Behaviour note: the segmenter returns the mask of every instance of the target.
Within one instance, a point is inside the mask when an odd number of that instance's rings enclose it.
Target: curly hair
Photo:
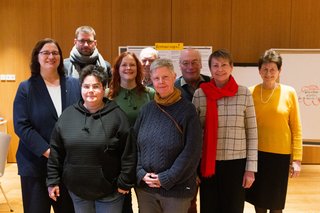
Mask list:
[[[102,83],[103,88],[106,88],[108,77],[107,73],[105,71],[104,67],[99,66],[95,65],[86,65],[81,71],[81,73],[79,77],[80,84],[82,85],[85,78],[90,75],[95,77],[99,80],[98,81]]]

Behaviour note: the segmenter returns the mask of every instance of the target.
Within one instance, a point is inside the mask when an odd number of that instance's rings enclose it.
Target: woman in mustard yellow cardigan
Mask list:
[[[301,171],[302,149],[302,134],[297,95],[293,87],[277,83],[277,80],[281,72],[282,59],[280,55],[273,50],[267,50],[260,59],[258,64],[259,68],[259,73],[263,81],[262,83],[250,88],[252,93],[256,112],[258,131],[258,170],[255,181],[250,189],[247,190],[247,201],[254,205],[257,213],[266,213],[268,209],[273,213],[281,213],[285,206],[285,202],[287,190],[288,176],[293,177],[297,177]]]

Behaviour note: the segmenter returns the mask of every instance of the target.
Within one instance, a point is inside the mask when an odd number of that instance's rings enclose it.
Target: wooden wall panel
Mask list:
[[[291,24],[292,28],[291,33],[291,39],[290,48],[320,48],[320,12],[319,14],[320,8],[320,1],[316,0],[293,0],[292,3],[292,17]]]
[[[290,29],[291,7],[291,0],[285,0],[281,1],[277,0],[262,1],[250,0],[233,0],[232,5],[232,24],[231,31],[232,29],[231,42],[231,51],[233,54],[235,62],[248,63],[257,62],[259,57],[266,49],[273,48],[290,48]]]
[[[153,45],[157,42],[171,42],[171,0],[152,0],[154,1],[144,0],[135,1],[129,0],[112,0],[112,49],[113,61],[118,55],[118,46],[143,45]]]
[[[172,3],[172,42],[182,42],[186,45],[196,45],[205,46],[209,45],[213,47],[213,49],[224,48],[230,49],[231,21],[231,0],[191,0],[187,1],[183,0],[174,0]]]
[[[319,159],[320,151],[320,147],[318,146],[304,146],[303,149],[303,158],[302,163],[305,164],[320,164],[320,157]]]
[[[85,0],[52,0],[52,37],[57,39],[63,50],[63,54],[64,58],[69,57],[72,48],[74,44],[73,42],[74,40],[75,30],[80,26],[84,25],[88,25],[94,28],[96,32],[97,46],[98,50],[103,56],[105,60],[110,61],[112,60],[111,51],[111,0],[93,0],[89,1]]]
[[[0,115],[8,120],[8,132],[12,137],[8,158],[8,162],[15,162],[15,155],[18,144],[18,137],[15,135],[13,127],[13,113],[12,115],[13,102],[17,88],[20,82],[27,79],[30,75],[29,63],[32,49],[38,40],[51,34],[51,29],[50,25],[51,21],[51,7],[50,9],[51,0],[28,0],[24,1],[18,0],[13,0],[9,1],[0,1],[0,26],[3,26],[0,39],[2,50],[0,53],[0,74],[16,74],[16,81],[9,82],[1,81],[0,86]]]
[[[0,35],[0,45],[3,49],[0,53],[0,74],[16,74],[16,82],[0,81],[0,115],[8,120],[8,132],[13,136],[8,159],[11,162],[15,161],[15,155],[18,139],[13,130],[12,111],[13,100],[19,83],[30,76],[29,64],[32,48],[38,40],[47,37],[51,37],[57,40],[63,49],[64,57],[68,56],[73,45],[74,31],[79,25],[90,25],[96,29],[99,50],[105,59],[113,63],[118,54],[118,47],[124,45],[152,45],[156,42],[182,42],[186,45],[211,45],[214,49],[221,48],[230,49],[234,56],[235,62],[250,63],[256,63],[262,52],[269,48],[320,48],[320,13],[320,2],[316,0],[271,0],[267,1],[245,0],[155,0],[151,1],[145,0],[134,1],[128,0],[23,0],[0,0],[0,24],[2,31]]]

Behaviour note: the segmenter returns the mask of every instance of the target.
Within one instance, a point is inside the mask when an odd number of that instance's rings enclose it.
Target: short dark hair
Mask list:
[[[101,82],[103,87],[105,88],[107,84],[108,78],[108,76],[106,72],[105,71],[104,67],[99,66],[95,65],[86,65],[81,71],[81,73],[79,77],[80,84],[82,85],[84,80],[87,76],[93,76],[97,78],[99,82]]]
[[[259,70],[260,70],[263,64],[274,62],[277,66],[277,67],[280,71],[282,64],[282,58],[279,53],[278,54],[275,50],[269,49],[270,50],[266,50],[264,54],[259,58],[258,65]]]
[[[232,55],[228,50],[224,49],[219,49],[215,51],[210,55],[208,60],[209,68],[211,68],[211,62],[213,58],[218,59],[216,58],[220,58],[227,59],[228,60],[230,65],[233,65],[233,59]]]
[[[56,45],[58,49],[60,57],[60,61],[59,65],[57,69],[58,70],[58,74],[61,76],[65,75],[63,62],[63,58],[62,51],[58,43],[58,42],[53,39],[49,38],[45,38],[37,42],[34,48],[33,49],[31,56],[31,60],[30,65],[31,73],[33,76],[40,75],[40,65],[38,57],[39,53],[45,44],[52,43]]]

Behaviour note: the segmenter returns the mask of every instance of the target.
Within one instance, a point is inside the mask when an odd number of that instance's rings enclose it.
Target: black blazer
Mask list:
[[[55,108],[43,79],[40,75],[36,76],[33,76],[19,85],[14,102],[13,111],[14,126],[15,132],[20,139],[18,149],[16,154],[18,169],[18,174],[22,176],[42,177],[46,177],[47,173],[47,158],[41,155],[51,146],[49,144],[52,131],[58,118]],[[60,79],[62,106],[62,110],[63,110],[70,105],[77,102],[80,98],[80,85],[78,79],[62,76]]]

